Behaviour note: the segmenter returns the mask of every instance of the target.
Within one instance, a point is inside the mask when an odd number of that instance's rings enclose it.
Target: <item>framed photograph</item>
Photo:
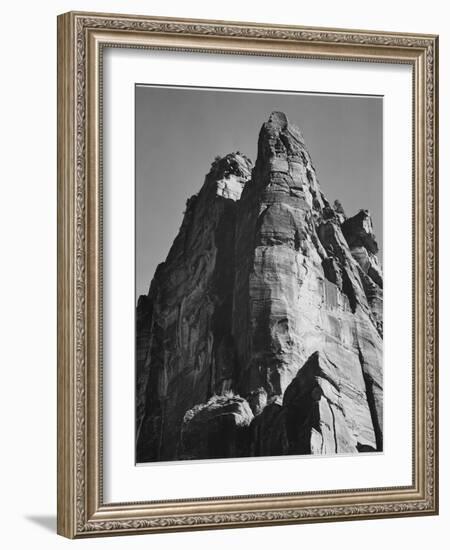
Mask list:
[[[69,538],[94,536],[437,514],[438,510],[437,327],[437,123],[438,76],[438,36],[71,12],[58,17],[58,532]]]

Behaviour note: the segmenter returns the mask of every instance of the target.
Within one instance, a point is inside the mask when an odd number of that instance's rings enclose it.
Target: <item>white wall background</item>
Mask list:
[[[1,174],[0,227],[2,255],[0,294],[1,373],[0,400],[1,435],[0,502],[2,524],[1,545],[6,548],[54,549],[76,544],[83,547],[148,548],[162,549],[181,547],[189,549],[258,547],[262,549],[286,546],[366,550],[393,547],[396,542],[411,550],[428,547],[438,549],[445,547],[446,535],[450,534],[450,477],[448,467],[450,456],[450,399],[449,350],[445,337],[450,327],[448,310],[449,286],[444,284],[449,275],[448,242],[450,216],[442,215],[441,230],[441,332],[443,336],[441,349],[441,513],[439,517],[398,519],[145,536],[70,542],[56,535],[56,305],[56,15],[71,9],[306,25],[440,33],[441,207],[450,204],[449,181],[450,163],[447,153],[450,148],[450,134],[447,122],[450,118],[450,83],[447,69],[450,50],[450,34],[446,3],[439,0],[398,2],[382,0],[369,4],[356,0],[301,2],[297,0],[280,0],[266,4],[227,0],[223,2],[168,0],[163,2],[128,0],[48,0],[41,2],[19,0],[2,5],[0,116],[1,142]]]

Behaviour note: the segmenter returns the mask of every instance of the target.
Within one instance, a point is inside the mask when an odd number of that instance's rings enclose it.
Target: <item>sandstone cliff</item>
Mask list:
[[[255,167],[246,156],[236,152],[214,162],[199,193],[188,200],[182,225],[165,262],[158,266],[147,296],[140,296],[137,307],[136,462],[189,459],[296,454],[334,454],[382,450],[383,404],[382,359],[382,273],[377,258],[378,247],[367,209],[347,219],[338,200],[332,207],[321,190],[301,132],[282,113],[274,112],[260,130]]]

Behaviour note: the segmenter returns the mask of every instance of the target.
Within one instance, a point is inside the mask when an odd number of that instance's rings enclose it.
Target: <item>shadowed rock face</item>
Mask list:
[[[183,419],[180,436],[181,449],[180,454],[180,459],[227,458],[240,457],[249,455],[250,434],[248,429],[254,417],[251,409],[247,401],[240,397],[228,394],[221,396],[214,395],[205,403],[196,406],[186,412]]]
[[[137,352],[136,403],[137,462],[145,461],[295,454],[330,454],[382,450],[382,274],[376,255],[378,249],[370,217],[366,209],[347,219],[338,200],[332,208],[321,190],[301,132],[282,113],[274,112],[261,129],[258,142],[258,155],[254,169],[246,156],[236,152],[214,162],[199,194],[189,199],[183,223],[165,262],[156,271],[147,296],[139,298],[137,312]]]

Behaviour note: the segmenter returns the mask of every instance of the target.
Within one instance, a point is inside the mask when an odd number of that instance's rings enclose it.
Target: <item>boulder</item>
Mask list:
[[[249,435],[248,428],[253,419],[253,414],[247,401],[241,397],[228,394],[219,396],[214,395],[205,403],[197,405],[185,413],[181,427],[179,459],[230,458],[248,455]]]

